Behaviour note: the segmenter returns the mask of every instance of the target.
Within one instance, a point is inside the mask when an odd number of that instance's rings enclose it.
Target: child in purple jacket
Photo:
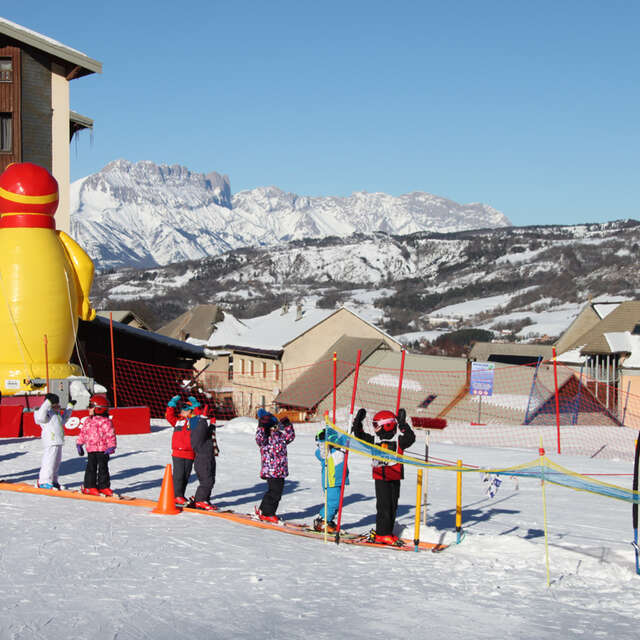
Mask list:
[[[270,413],[261,408],[258,412],[258,426],[256,434],[256,442],[260,448],[261,458],[261,469],[260,476],[267,481],[268,488],[262,499],[260,506],[255,509],[257,515],[260,520],[278,523],[276,513],[282,494],[284,486],[284,480],[288,475],[287,445],[296,438],[293,426],[286,416],[280,421]]]

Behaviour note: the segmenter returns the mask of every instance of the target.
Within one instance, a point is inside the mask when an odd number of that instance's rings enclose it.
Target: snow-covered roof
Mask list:
[[[256,348],[267,350],[280,350],[289,342],[304,333],[324,320],[336,311],[303,306],[299,313],[295,305],[285,309],[279,308],[267,315],[247,320],[231,322],[226,326],[223,322],[212,334],[207,343],[209,347],[231,345],[238,347]]]
[[[345,307],[338,309],[323,309],[308,305],[304,305],[300,308],[294,305],[290,307],[280,308],[264,316],[240,321],[225,313],[225,320],[218,325],[207,342],[208,347],[222,347],[226,346],[241,347],[273,351],[280,351],[288,344],[339,311],[345,310],[354,315],[367,325],[374,326],[352,310]],[[380,333],[390,340],[399,344],[397,340],[375,326]]]
[[[628,331],[616,332],[605,333],[604,336],[608,344],[612,353],[627,353],[631,355],[623,361],[622,369],[633,369],[640,368],[640,336],[635,335]]]
[[[626,359],[622,365],[622,369],[640,369],[640,336],[631,334],[629,336],[629,344],[631,348],[630,352],[630,356]]]
[[[584,345],[580,345],[573,349],[568,350],[558,355],[557,356],[557,361],[567,364],[581,364],[586,363],[587,357],[580,354],[581,350]]]
[[[31,46],[78,68],[73,77],[102,72],[102,63],[91,58],[85,54],[39,33],[0,17],[0,33],[5,35],[15,40]]]
[[[207,346],[211,347],[216,346],[223,346],[229,344],[237,344],[249,330],[249,326],[229,313],[225,311],[223,320],[217,323],[214,331],[206,342]],[[189,339],[190,343],[195,340]]]
[[[601,319],[604,318],[616,309],[620,304],[624,300],[616,300],[618,301],[597,302],[593,302],[592,306],[594,310],[598,315]]]

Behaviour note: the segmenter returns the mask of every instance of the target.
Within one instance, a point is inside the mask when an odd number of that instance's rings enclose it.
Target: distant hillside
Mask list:
[[[277,247],[287,242],[306,238],[347,237],[356,232],[368,234],[376,232],[404,234],[422,231],[446,232],[477,228],[510,226],[510,222],[503,214],[484,204],[460,204],[422,191],[395,197],[382,193],[355,193],[346,198],[301,196],[272,187],[262,187],[232,195],[228,175],[194,173],[181,166],[159,166],[149,162],[130,163],[124,160],[116,160],[95,174],[73,183],[71,191],[71,234],[87,251],[100,271],[131,266],[143,268],[214,256],[242,247],[267,246]]]
[[[136,308],[154,326],[160,326],[196,303],[217,302],[239,317],[253,317],[272,310],[285,301],[313,300],[317,306],[332,308],[344,302],[396,335],[430,327],[430,316],[441,307],[476,299],[505,294],[504,305],[477,314],[477,323],[510,311],[532,311],[567,302],[586,302],[588,296],[609,295],[636,297],[640,292],[637,255],[640,243],[640,222],[629,220],[587,225],[514,227],[436,234],[423,232],[401,236],[378,234],[296,241],[280,248],[240,249],[212,257],[145,270],[127,269],[97,276],[91,295],[98,308]]]

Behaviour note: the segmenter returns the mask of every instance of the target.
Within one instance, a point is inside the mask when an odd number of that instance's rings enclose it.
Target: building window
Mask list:
[[[12,58],[0,57],[0,82],[12,82]]]
[[[0,113],[0,151],[5,152],[10,152],[12,149],[12,131],[13,125],[12,114],[8,113]]]
[[[279,378],[279,364],[275,363],[274,364],[274,380],[278,380]]]
[[[254,376],[254,362],[252,359],[250,362],[250,376]]]
[[[267,377],[267,364],[266,362],[262,362],[262,377],[265,378]]]
[[[241,371],[240,370],[241,375],[245,375],[245,361],[244,359],[240,359]]]

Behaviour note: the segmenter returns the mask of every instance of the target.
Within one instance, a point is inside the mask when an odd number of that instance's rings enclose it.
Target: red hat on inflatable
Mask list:
[[[89,407],[94,409],[94,413],[101,415],[106,415],[108,412],[108,404],[107,400],[104,396],[98,395],[92,395],[89,402]]]
[[[10,164],[0,176],[0,214],[12,213],[43,214],[53,216],[58,206],[58,184],[55,178],[44,168],[38,165],[26,162]]]
[[[380,429],[384,429],[386,431],[393,431],[397,424],[396,416],[392,412],[388,410],[383,410],[376,413],[373,418],[373,426],[375,431],[379,431]]]

